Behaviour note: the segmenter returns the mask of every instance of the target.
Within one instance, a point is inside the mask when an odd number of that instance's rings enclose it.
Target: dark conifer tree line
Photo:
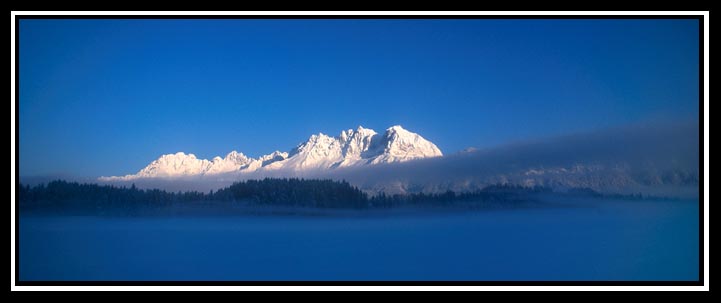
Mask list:
[[[65,209],[131,209],[168,207],[176,205],[222,205],[222,201],[228,204],[270,205],[300,207],[331,208],[364,208],[368,206],[368,195],[345,181],[290,179],[277,179],[267,178],[262,180],[249,180],[235,183],[228,187],[207,193],[194,191],[178,192],[169,192],[157,189],[138,189],[134,184],[130,187],[119,187],[111,185],[84,184],[59,180],[31,187],[27,185],[20,185],[18,195],[21,208],[32,209],[52,208]]]
[[[515,185],[493,185],[477,191],[460,193],[449,191],[442,193],[417,193],[401,195],[388,195],[384,193],[370,196],[345,181],[309,179],[287,179],[268,178],[260,180],[249,180],[235,183],[231,186],[207,193],[194,191],[178,192],[169,192],[157,189],[138,189],[134,184],[129,187],[121,187],[110,185],[84,184],[59,180],[32,187],[20,184],[18,193],[20,209],[96,210],[109,210],[118,209],[133,212],[145,209],[158,209],[182,206],[198,206],[220,208],[227,206],[274,206],[320,208],[387,208],[405,206],[444,206],[461,205],[479,207],[498,205],[505,207],[517,205],[531,201],[539,194],[552,193],[550,188],[537,186],[533,187],[526,187]],[[588,197],[601,197],[602,195],[590,189],[575,189],[565,194]],[[639,199],[643,198],[640,194],[627,196],[615,195],[610,197]]]
[[[214,193],[209,194],[204,198],[216,201],[246,201],[263,205],[275,205],[330,208],[362,208],[367,207],[368,196],[345,181],[322,180],[312,179],[275,179],[267,178],[262,180],[249,180],[236,183],[229,187],[221,189]]]

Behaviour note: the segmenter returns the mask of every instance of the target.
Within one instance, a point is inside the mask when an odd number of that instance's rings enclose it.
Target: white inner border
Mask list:
[[[602,291],[709,291],[709,285],[709,11],[546,11],[542,12],[528,11],[493,11],[489,12],[477,11],[380,11],[306,11],[302,12],[286,11],[251,11],[247,12],[205,11],[71,11],[56,12],[52,11],[11,11],[11,174],[11,291],[76,291],[80,290],[91,291],[104,291],[108,290],[119,291],[144,290],[201,291],[239,290],[256,291],[309,291],[342,290],[365,291],[381,290],[428,291],[460,291],[473,290],[496,291],[583,291],[587,290]],[[123,15],[132,16],[155,15],[247,15],[251,16],[274,15],[300,16],[305,15],[331,16],[336,15],[377,16],[394,15],[414,16],[435,15],[484,15],[497,16],[512,15],[533,16],[556,15],[586,15],[609,16],[638,15],[704,15],[704,47],[703,51],[704,63],[703,69],[704,73],[703,109],[704,113],[704,147],[703,151],[704,193],[703,197],[704,221],[704,286],[698,286],[15,286],[15,171],[16,148],[15,127],[15,44],[15,17],[23,15]]]

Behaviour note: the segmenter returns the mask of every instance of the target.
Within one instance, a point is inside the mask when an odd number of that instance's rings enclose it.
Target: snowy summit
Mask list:
[[[288,152],[277,151],[257,158],[251,158],[237,151],[232,151],[223,158],[217,156],[211,160],[199,159],[193,154],[178,153],[163,155],[135,174],[123,176],[99,177],[101,181],[131,180],[145,178],[169,178],[211,175],[227,173],[241,173],[265,170],[287,170],[294,171],[335,169],[341,167],[360,166],[399,162],[432,157],[439,157],[443,155],[436,145],[417,134],[409,131],[398,125],[394,125],[381,134],[361,126],[354,130],[348,129],[341,132],[339,136],[333,137],[321,133],[312,135],[309,139]]]

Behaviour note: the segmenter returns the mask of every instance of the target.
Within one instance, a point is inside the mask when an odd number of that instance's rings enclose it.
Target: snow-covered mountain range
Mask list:
[[[101,177],[99,181],[125,186],[137,183],[141,188],[159,188],[173,190],[215,190],[241,180],[271,177],[282,178],[315,178],[345,180],[367,193],[403,194],[420,192],[439,193],[449,190],[460,192],[479,190],[494,184],[513,184],[525,186],[545,186],[561,190],[572,188],[587,188],[606,193],[639,193],[680,197],[697,197],[699,180],[698,123],[679,122],[629,126],[540,139],[491,147],[471,148],[445,155],[432,143],[422,137],[399,126],[390,127],[382,133],[360,127],[343,131],[335,137],[317,133],[287,152],[278,151],[256,158],[234,151],[221,158],[199,159],[193,154],[180,153],[163,155],[135,174],[115,177]]]
[[[286,171],[303,171],[332,170],[337,168],[367,166],[386,163],[402,162],[424,158],[439,157],[443,155],[436,145],[417,134],[396,125],[387,129],[381,134],[361,126],[354,130],[350,129],[342,131],[339,136],[333,137],[321,133],[312,135],[308,140],[287,152],[278,151],[256,158],[251,158],[240,152],[232,151],[223,158],[217,156],[211,160],[197,158],[194,154],[187,154],[183,152],[163,155],[135,174],[123,176],[100,177],[100,181],[125,181],[139,179],[188,177],[238,173],[239,174],[252,172],[281,170]]]

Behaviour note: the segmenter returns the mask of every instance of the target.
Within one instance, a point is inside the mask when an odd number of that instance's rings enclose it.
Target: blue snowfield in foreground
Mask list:
[[[630,200],[579,200],[553,206],[437,213],[431,211],[397,210],[376,211],[346,210],[319,214],[219,216],[170,216],[114,217],[25,214],[20,215],[19,268],[21,281],[324,281],[412,280],[457,281],[690,281],[698,280],[699,254],[698,201]]]

